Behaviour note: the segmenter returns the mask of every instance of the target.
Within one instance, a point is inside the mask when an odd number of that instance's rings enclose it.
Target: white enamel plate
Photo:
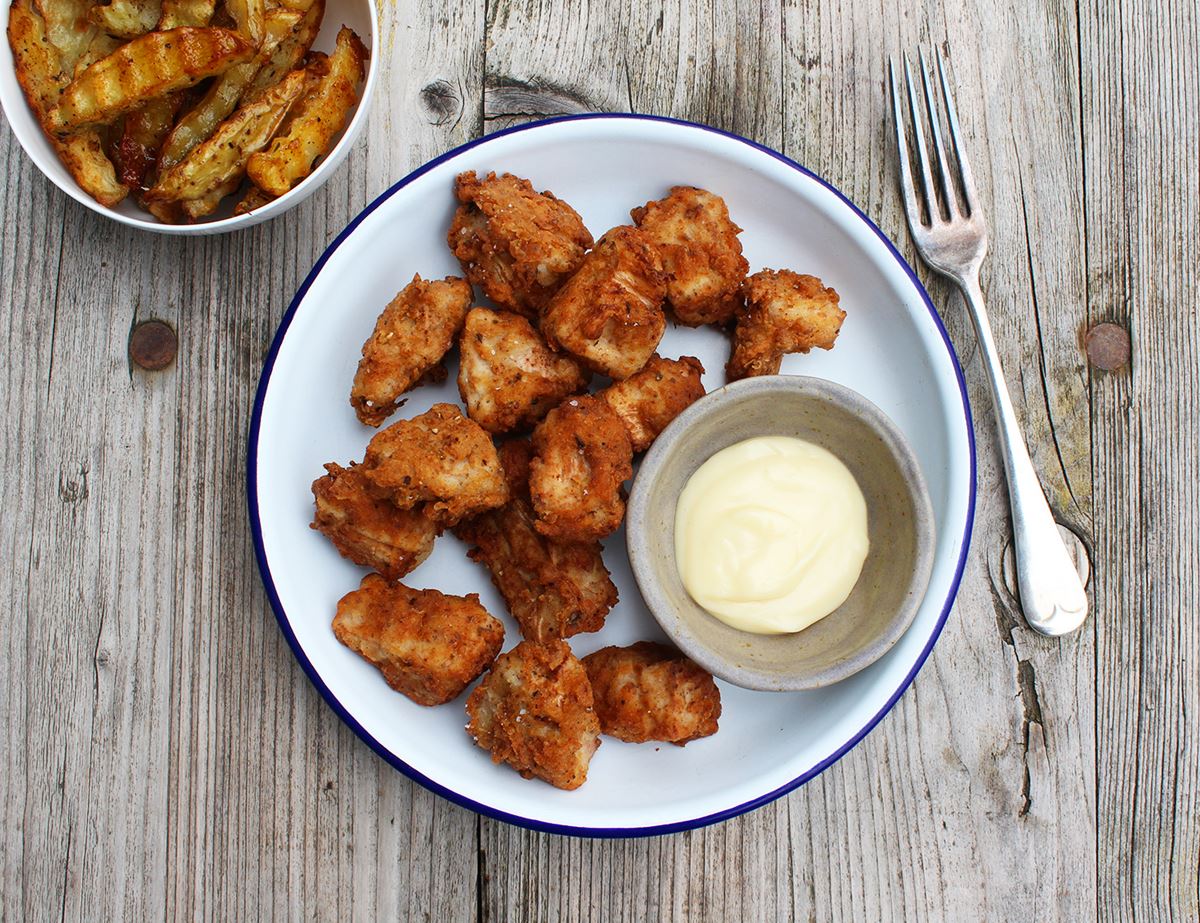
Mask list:
[[[322,256],[285,314],[260,384],[250,435],[248,467],[250,513],[263,580],[281,627],[309,676],[334,709],[372,748],[404,773],[459,804],[518,824],[559,832],[611,837],[670,832],[722,820],[761,805],[812,778],[857,743],[893,705],[926,659],[949,612],[962,571],[973,514],[974,454],[970,415],[956,357],[929,299],[910,270],[877,228],[836,190],[776,153],[702,126],[635,116],[594,116],[545,122],[490,136],[434,160],[388,190],[351,223]],[[362,346],[383,306],[418,272],[428,278],[461,273],[444,240],[454,207],[453,177],[465,169],[516,173],[572,203],[595,236],[629,220],[629,211],[680,183],[705,187],[725,197],[752,269],[789,268],[818,276],[839,291],[847,317],[835,350],[785,358],[783,371],[825,377],[857,390],[889,414],[915,448],[928,484],[937,524],[937,553],[927,596],[909,631],[885,657],[852,678],[820,691],[789,694],[754,693],[722,683],[723,712],[718,734],[680,748],[666,744],[629,744],[605,737],[580,790],[564,792],[495,764],[465,734],[464,696],[442,707],[425,708],[390,690],[375,669],[336,641],[329,627],[338,598],[357,587],[365,571],[342,559],[322,536],[311,530],[311,484],[327,461],[360,460],[373,431],[358,422],[347,400]],[[606,542],[605,558],[621,596],[603,631],[570,639],[579,657],[603,646],[663,637],[638,596],[619,531]],[[508,626],[507,650],[520,636],[484,569],[468,560],[465,547],[447,532],[429,559],[404,582],[456,594],[474,593]],[[722,386],[729,341],[717,331],[669,327],[659,350],[665,356],[695,355],[704,363],[708,390]],[[447,383],[416,389],[394,418],[416,415],[438,401],[458,401],[453,363]]]

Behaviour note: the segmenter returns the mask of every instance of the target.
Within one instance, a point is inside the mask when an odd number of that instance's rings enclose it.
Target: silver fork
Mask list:
[[[936,157],[937,189],[926,147],[924,126],[907,57],[904,67],[920,185],[914,181],[894,62],[889,62],[890,87],[900,166],[901,189],[911,235],[925,263],[960,287],[974,326],[990,385],[1010,497],[1019,596],[1028,625],[1046,635],[1059,636],[1077,629],[1087,617],[1088,603],[1084,586],[1073,559],[1063,541],[1032,464],[1015,415],[986,312],[978,275],[987,249],[987,232],[940,53],[935,56],[957,168],[956,177],[942,140],[938,111],[923,50],[919,55],[924,100]]]

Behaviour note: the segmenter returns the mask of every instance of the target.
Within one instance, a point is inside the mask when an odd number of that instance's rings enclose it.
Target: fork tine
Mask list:
[[[932,141],[936,156],[941,190],[943,195],[947,214],[951,219],[958,213],[957,200],[954,191],[944,144],[941,134],[937,104],[932,91],[928,74],[928,65],[923,48],[919,50],[919,66],[927,112],[930,120]]]
[[[906,135],[906,131],[902,116],[899,94],[897,90],[894,59],[889,58],[888,66],[892,103],[893,120],[899,157],[901,176],[901,192],[910,228],[915,231],[921,224],[921,211],[915,187]]]
[[[914,84],[907,55],[904,55],[904,66],[910,112],[913,125],[918,164],[921,178],[921,184],[928,211],[930,225],[937,223],[938,216],[938,207],[933,188],[930,166],[924,136],[924,125],[918,108]]]
[[[950,132],[957,162],[966,205],[969,213],[974,216],[978,210],[978,200],[972,172],[962,140],[953,97],[949,89],[942,54],[935,53],[942,92],[946,107]]]

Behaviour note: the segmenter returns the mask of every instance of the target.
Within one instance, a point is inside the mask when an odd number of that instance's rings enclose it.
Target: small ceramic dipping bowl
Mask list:
[[[689,657],[716,676],[742,687],[770,691],[795,691],[825,686],[851,676],[883,656],[909,627],[924,596],[932,568],[935,528],[931,504],[916,457],[897,427],[879,408],[849,388],[821,379],[795,376],[765,376],[740,380],[707,395],[679,415],[657,439],[641,463],[627,507],[627,544],[632,570],[649,609],[670,638]],[[767,435],[798,437],[824,447],[838,457],[855,477],[866,499],[870,548],[860,578],[846,601],[828,616],[796,634],[755,635],[730,627],[698,606],[683,586],[675,561],[675,520],[677,499],[692,473],[716,452],[746,439]]]

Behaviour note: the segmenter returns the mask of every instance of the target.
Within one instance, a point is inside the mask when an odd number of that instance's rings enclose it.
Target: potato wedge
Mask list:
[[[10,10],[8,34],[18,80],[34,114],[50,139],[63,163],[82,189],[106,207],[115,205],[127,195],[128,189],[118,181],[113,164],[104,152],[98,132],[86,130],[65,138],[59,138],[47,129],[48,114],[66,80],[62,73],[62,61],[56,48],[48,39],[45,22],[28,0],[14,0]]]
[[[92,7],[88,14],[89,20],[109,35],[128,39],[142,35],[153,29],[161,17],[161,0],[112,0],[106,5]]]
[[[35,0],[34,8],[44,21],[46,36],[59,53],[63,72],[69,74],[73,72],[77,61],[82,57],[98,32],[88,17],[91,0]]]
[[[275,198],[264,192],[255,186],[251,186],[243,196],[235,208],[234,214],[237,215],[247,214],[267,204]]]
[[[216,78],[204,97],[182,117],[162,142],[158,158],[158,172],[164,173],[187,157],[192,150],[210,137],[224,119],[233,111],[261,68],[266,64],[281,41],[288,38],[303,18],[302,14],[285,10],[274,10],[266,15],[262,45],[252,60],[234,66]]]
[[[186,200],[179,202],[179,208],[188,221],[195,222],[210,215],[216,211],[225,197],[231,195],[238,190],[242,182],[242,177],[238,175],[229,179],[211,192],[197,199]]]
[[[258,72],[243,96],[244,101],[252,101],[282,80],[287,74],[298,66],[307,54],[320,29],[325,7],[325,0],[314,0],[313,4],[290,35],[281,41],[269,59]]]
[[[358,36],[347,27],[342,27],[337,37],[335,49],[328,59],[328,71],[298,104],[285,131],[275,138],[267,149],[250,157],[247,166],[247,174],[259,188],[275,196],[283,195],[309,174],[317,162],[329,152],[338,134],[345,128],[350,112],[357,100],[357,88],[363,79],[368,52]]]
[[[83,53],[74,65],[70,77],[77,77],[88,67],[115,51],[122,44],[121,40],[104,32],[96,31],[91,41]]]
[[[166,32],[152,32],[132,40],[87,69],[64,89],[58,103],[48,114],[50,130],[62,136],[80,128],[110,122],[155,97],[191,86],[251,58],[256,50],[254,43],[236,32],[217,28],[180,27]]]
[[[162,13],[156,28],[160,31],[165,31],[183,26],[200,27],[208,26],[213,18],[216,6],[216,0],[162,0]]]
[[[187,158],[163,174],[156,185],[146,193],[149,201],[183,201],[203,198],[234,178],[243,176],[248,158],[266,145],[295,102],[308,88],[312,78],[305,70],[296,70],[256,101],[243,105],[206,141],[193,150]]]
[[[183,101],[181,93],[173,93],[149,101],[143,107],[128,114],[125,118],[122,132],[114,147],[114,157],[122,182],[131,188],[143,190],[153,183],[157,154],[166,136],[171,130],[177,113]]]
[[[262,38],[264,29],[265,5],[264,0],[225,0],[225,5],[237,26],[237,30],[257,43]]]

